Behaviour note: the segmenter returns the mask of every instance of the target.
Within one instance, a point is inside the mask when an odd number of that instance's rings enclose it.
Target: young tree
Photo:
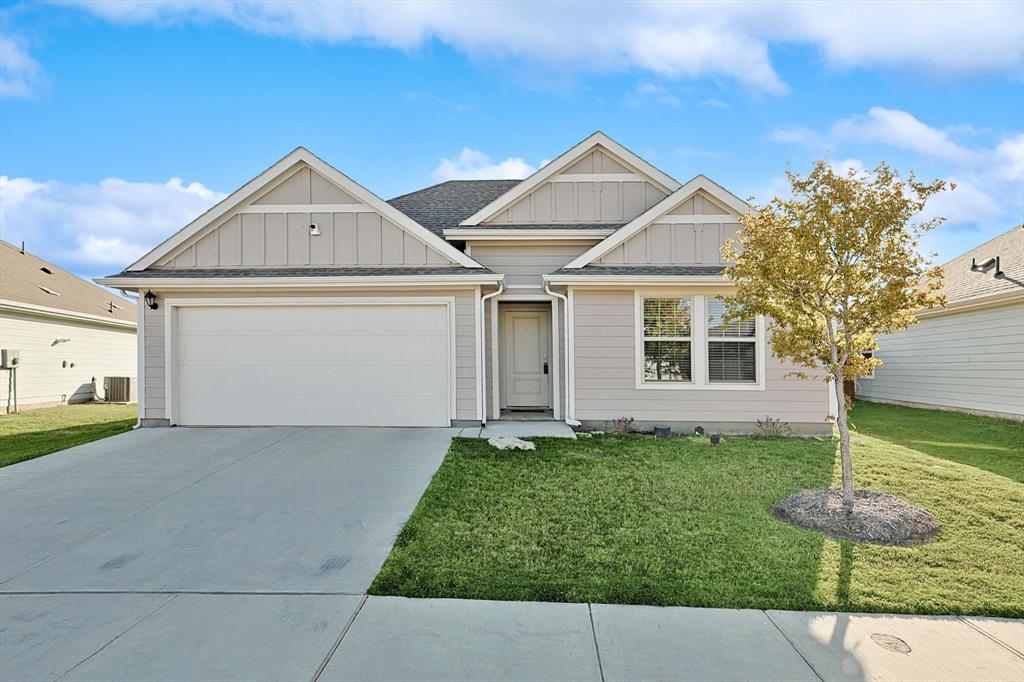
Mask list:
[[[741,217],[742,230],[722,248],[728,274],[737,284],[736,296],[728,300],[729,317],[767,316],[772,333],[772,348],[776,355],[804,366],[825,369],[832,382],[839,407],[837,417],[840,440],[843,505],[853,509],[854,489],[844,380],[864,376],[883,363],[863,354],[876,349],[876,337],[907,328],[916,322],[915,311],[946,303],[941,292],[942,271],[916,250],[920,236],[940,223],[942,218],[912,223],[930,196],[947,188],[946,182],[920,183],[911,175],[905,181],[884,162],[872,172],[837,173],[827,161],[818,161],[806,178],[787,171],[792,198],[776,198]]]

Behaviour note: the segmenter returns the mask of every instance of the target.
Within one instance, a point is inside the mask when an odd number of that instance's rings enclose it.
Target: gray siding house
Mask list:
[[[682,184],[598,131],[524,180],[450,181],[385,201],[303,148],[294,151],[126,269],[99,282],[149,297],[140,320],[142,425],[246,425],[255,424],[443,426],[476,423],[512,416],[603,426],[618,417],[726,432],[750,432],[765,415],[781,418],[801,433],[829,433],[827,383],[788,377],[792,368],[774,357],[762,318],[723,325],[718,297],[730,294],[732,284],[722,276],[721,244],[735,233],[747,204],[703,175]]]
[[[1018,226],[943,265],[947,307],[918,312],[919,323],[900,333],[880,338],[876,355],[884,363],[872,376],[859,379],[856,389],[857,397],[873,401],[952,410],[1024,420],[1024,226]]]

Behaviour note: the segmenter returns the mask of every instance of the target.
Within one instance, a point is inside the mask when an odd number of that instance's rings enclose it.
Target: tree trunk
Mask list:
[[[844,382],[843,372],[839,370],[833,374],[833,386],[837,399],[837,424],[840,434],[840,444],[843,504],[847,511],[852,511],[854,504],[854,489],[851,454],[850,449],[850,439],[847,415],[847,405],[843,386]]]

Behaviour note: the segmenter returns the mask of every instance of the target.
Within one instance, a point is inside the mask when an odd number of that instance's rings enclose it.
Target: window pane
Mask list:
[[[751,318],[740,320],[734,320],[727,324],[723,322],[725,310],[725,303],[721,299],[708,298],[708,329],[707,333],[709,337],[732,337],[737,338],[754,337],[756,333],[755,319]]]
[[[691,298],[645,298],[643,302],[644,310],[644,336],[652,337],[675,336],[689,337],[691,332]]]
[[[753,382],[757,380],[754,342],[722,342],[708,341],[708,359],[709,381],[714,382]]]
[[[644,341],[644,380],[650,382],[687,382],[691,380],[691,345],[689,341]]]

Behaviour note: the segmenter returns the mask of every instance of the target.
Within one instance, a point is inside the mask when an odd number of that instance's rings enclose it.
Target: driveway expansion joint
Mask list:
[[[597,661],[601,682],[605,682],[605,678],[598,640],[595,627],[591,603],[587,602],[588,613],[594,644]]]
[[[317,682],[321,675],[328,665],[340,646],[345,636],[349,631],[366,602],[369,596],[364,594],[352,615],[342,629],[338,637],[311,678],[311,682]]]
[[[817,678],[823,682],[825,678],[821,675],[788,636],[771,617],[767,610],[760,610],[767,619],[785,640],[794,651],[804,662],[808,668]]]
[[[1018,657],[1024,660],[1024,652],[1020,651],[990,633],[986,630],[980,627],[973,622],[962,616],[957,616],[956,618],[973,629]]]

